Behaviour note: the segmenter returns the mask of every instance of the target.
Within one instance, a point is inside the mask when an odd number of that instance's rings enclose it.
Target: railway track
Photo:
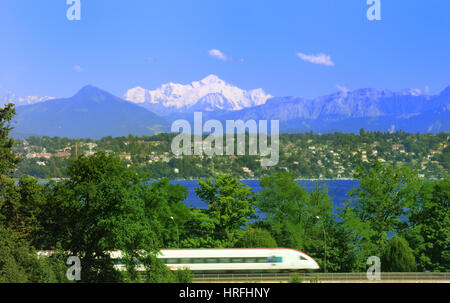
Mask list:
[[[368,280],[366,273],[302,273],[295,276],[297,282],[306,283],[450,283],[450,273],[381,273],[381,280],[375,281]],[[241,273],[237,274],[196,274],[194,278],[194,283],[287,283],[292,281],[294,274],[282,273],[278,274],[270,273]]]

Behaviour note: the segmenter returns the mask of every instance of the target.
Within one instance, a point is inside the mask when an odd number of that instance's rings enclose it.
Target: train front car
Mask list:
[[[285,256],[286,264],[287,262],[286,267],[291,271],[314,271],[320,269],[320,267],[318,263],[310,256],[300,251],[292,249],[283,249]]]
[[[304,271],[315,270],[319,268],[318,264],[309,256],[301,252],[290,249],[182,249],[178,250],[161,250],[161,255],[157,256],[171,269],[174,270],[182,268],[188,268],[192,271],[198,273],[212,273],[253,272],[275,272]]]

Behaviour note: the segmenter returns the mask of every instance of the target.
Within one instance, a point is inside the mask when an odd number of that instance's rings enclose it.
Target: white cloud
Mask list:
[[[219,50],[215,49],[212,49],[208,51],[209,56],[223,61],[227,61],[228,59],[228,58],[224,53]]]
[[[80,73],[84,72],[84,70],[80,65],[76,65],[72,68],[73,70],[74,71]]]
[[[297,55],[301,60],[309,62],[314,64],[318,64],[328,66],[333,66],[335,65],[333,61],[332,62],[331,57],[323,53],[319,53],[315,55],[309,55],[299,52],[297,52]]]

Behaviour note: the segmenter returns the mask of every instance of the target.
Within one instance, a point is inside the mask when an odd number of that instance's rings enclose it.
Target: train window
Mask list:
[[[160,259],[166,264],[198,264],[207,263],[211,264],[220,263],[279,263],[283,263],[283,258],[281,257],[274,256],[267,258],[262,257],[256,258],[174,258]],[[300,260],[308,260],[301,256],[300,256]],[[121,264],[120,259],[116,264]]]
[[[217,259],[215,258],[208,258],[207,260],[206,258],[206,263],[217,263]]]
[[[271,256],[273,257],[269,257],[267,260],[268,263],[282,263],[282,257]]]
[[[143,262],[138,259],[139,258],[133,257],[133,263],[136,265],[141,265],[142,263]]]
[[[298,257],[301,259],[299,260],[306,261],[308,260],[304,257],[302,256]]]
[[[231,262],[230,258],[220,258],[219,261],[219,263],[231,263]]]
[[[267,259],[265,258],[257,258],[257,263],[267,263]]]
[[[205,259],[199,258],[195,258],[194,260],[193,258],[193,263],[197,264],[204,263],[205,263]]]

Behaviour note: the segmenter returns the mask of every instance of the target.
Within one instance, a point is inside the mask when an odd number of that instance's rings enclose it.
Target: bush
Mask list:
[[[185,269],[181,269],[177,270],[174,272],[173,273],[175,277],[175,283],[192,283],[193,281],[193,273],[187,268],[183,268]]]
[[[401,237],[396,236],[389,240],[383,252],[381,260],[381,266],[382,271],[389,272],[412,272],[416,270],[416,263],[415,258],[413,252],[408,243],[405,239]]]
[[[310,278],[310,283],[319,283],[319,279],[317,274],[316,277],[315,277],[311,279]]]
[[[288,283],[303,283],[303,279],[301,275],[297,273],[296,273],[292,275],[291,275]]]
[[[174,275],[164,262],[152,255],[149,255],[144,262],[145,263],[146,273],[145,282],[150,283],[172,283],[176,281]]]

